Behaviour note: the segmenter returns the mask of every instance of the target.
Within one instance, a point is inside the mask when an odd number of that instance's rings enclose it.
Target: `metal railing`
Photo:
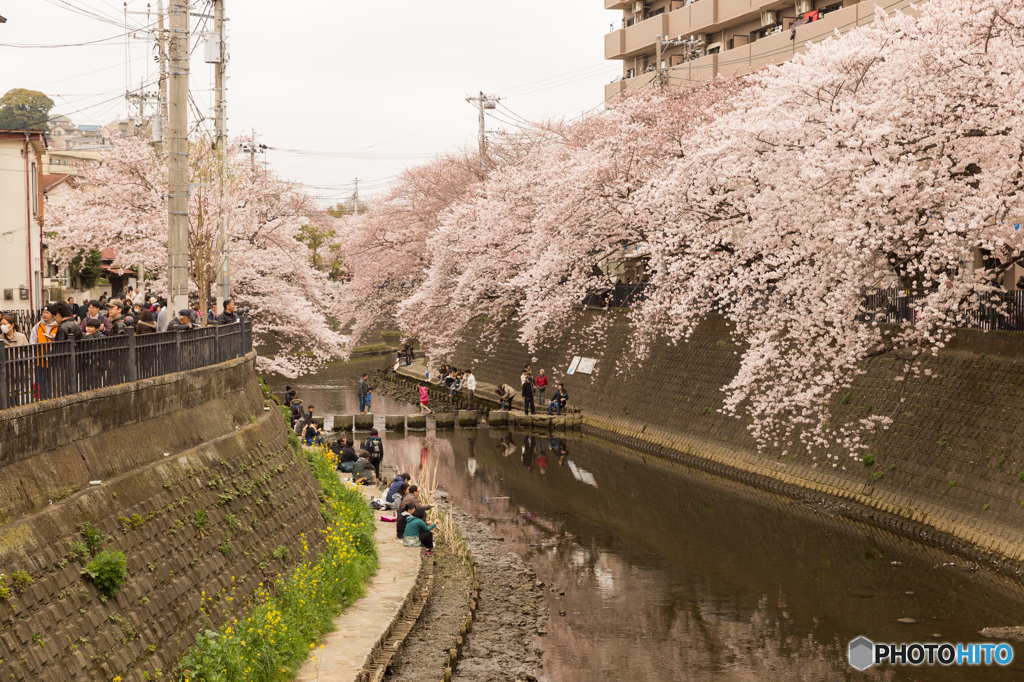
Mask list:
[[[127,335],[83,339],[0,349],[0,409],[22,405],[177,372],[202,368],[244,356],[252,350],[252,320],[244,319],[238,324],[219,326],[214,325],[187,331],[136,335],[132,328]]]
[[[979,295],[974,305],[965,309],[956,320],[956,326],[960,328],[988,330],[1000,330],[1024,332],[1024,291],[1009,291],[999,294]],[[916,322],[919,306],[925,298],[925,294],[912,294],[903,289],[891,288],[877,291],[866,296],[860,319],[864,321],[875,321],[885,324],[912,324]],[[605,290],[589,294],[582,303],[587,307],[610,308],[626,308],[642,303],[646,298],[647,282],[619,283]],[[722,312],[722,305],[716,304],[715,309]]]

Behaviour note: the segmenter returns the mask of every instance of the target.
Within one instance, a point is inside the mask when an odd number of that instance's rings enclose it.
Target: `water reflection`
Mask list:
[[[1022,679],[1020,662],[1008,669],[890,668],[857,673],[845,664],[848,640],[862,634],[877,641],[978,641],[977,631],[986,625],[1018,623],[1024,591],[988,571],[967,572],[949,564],[952,558],[871,527],[813,512],[792,502],[664,463],[654,462],[593,440],[474,430],[424,435],[386,434],[389,458],[421,477],[429,468],[458,504],[493,526],[496,534],[528,560],[551,590],[547,594],[552,619],[542,645],[549,680],[873,680]],[[910,616],[915,624],[897,622]]]
[[[551,682],[706,680],[1024,680],[1024,647],[1018,647],[1018,660],[1011,668],[901,667],[854,672],[846,663],[847,642],[862,634],[877,642],[980,641],[977,631],[986,626],[1020,624],[1024,589],[984,570],[966,571],[962,561],[866,525],[818,513],[787,500],[586,438],[545,436],[475,429],[436,433],[384,433],[385,460],[423,480],[430,473],[455,502],[494,528],[494,533],[532,565],[546,585],[551,621],[543,639],[545,675]],[[341,377],[333,384],[355,388]]]
[[[275,374],[264,375],[264,379],[278,397],[282,400],[287,385],[294,387],[306,406],[315,405],[317,415],[351,415],[359,412],[359,402],[357,392],[359,378],[364,371],[373,377],[377,371],[387,365],[388,359],[382,355],[354,360],[348,363],[333,363],[319,368],[316,374],[292,380]],[[416,406],[394,400],[388,396],[373,392],[371,412],[382,415],[414,414],[418,412]]]

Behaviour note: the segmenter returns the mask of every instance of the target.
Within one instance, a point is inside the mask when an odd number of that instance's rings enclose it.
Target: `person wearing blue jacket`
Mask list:
[[[392,482],[385,496],[385,501],[389,503],[394,502],[395,493],[399,490],[402,484],[410,482],[411,476],[407,473],[399,473]]]
[[[426,513],[423,508],[417,508],[407,522],[405,527],[404,536],[404,544],[409,547],[424,546],[426,554],[434,554],[433,534],[432,532],[436,524],[427,525],[425,521]]]

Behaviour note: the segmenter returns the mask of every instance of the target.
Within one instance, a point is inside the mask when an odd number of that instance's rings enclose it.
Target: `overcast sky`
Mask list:
[[[618,13],[605,11],[601,0],[561,0],[533,3],[490,0],[434,2],[355,0],[227,0],[229,53],[228,123],[231,136],[255,130],[267,146],[309,152],[358,153],[362,158],[321,156],[281,151],[268,151],[265,158],[286,179],[304,183],[330,203],[351,198],[354,177],[360,178],[361,195],[379,192],[399,169],[447,149],[476,144],[477,113],[464,98],[481,90],[505,98],[487,128],[502,129],[518,115],[533,120],[550,116],[572,117],[602,104],[603,85],[620,73],[619,65],[603,61],[603,36]],[[104,124],[127,114],[126,83],[136,90],[141,78],[153,83],[158,73],[151,42],[140,39],[125,44],[122,0],[0,0],[0,14],[9,20],[0,27],[0,94],[17,87],[43,91],[57,102],[53,113],[67,114],[78,124]],[[212,65],[204,64],[200,45],[192,62],[192,95],[212,131]],[[116,37],[112,40],[88,46],[42,48],[12,47],[17,44],[44,45],[81,43]],[[193,13],[212,14],[208,0],[193,0]],[[146,12],[145,0],[128,1],[129,12]],[[146,26],[146,15],[128,14],[130,24]],[[193,30],[201,30],[202,19],[193,17]]]

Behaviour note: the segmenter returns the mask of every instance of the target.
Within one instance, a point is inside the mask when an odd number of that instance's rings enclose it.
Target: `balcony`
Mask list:
[[[633,3],[629,0],[604,0],[604,8],[607,10],[622,10],[629,9]]]

